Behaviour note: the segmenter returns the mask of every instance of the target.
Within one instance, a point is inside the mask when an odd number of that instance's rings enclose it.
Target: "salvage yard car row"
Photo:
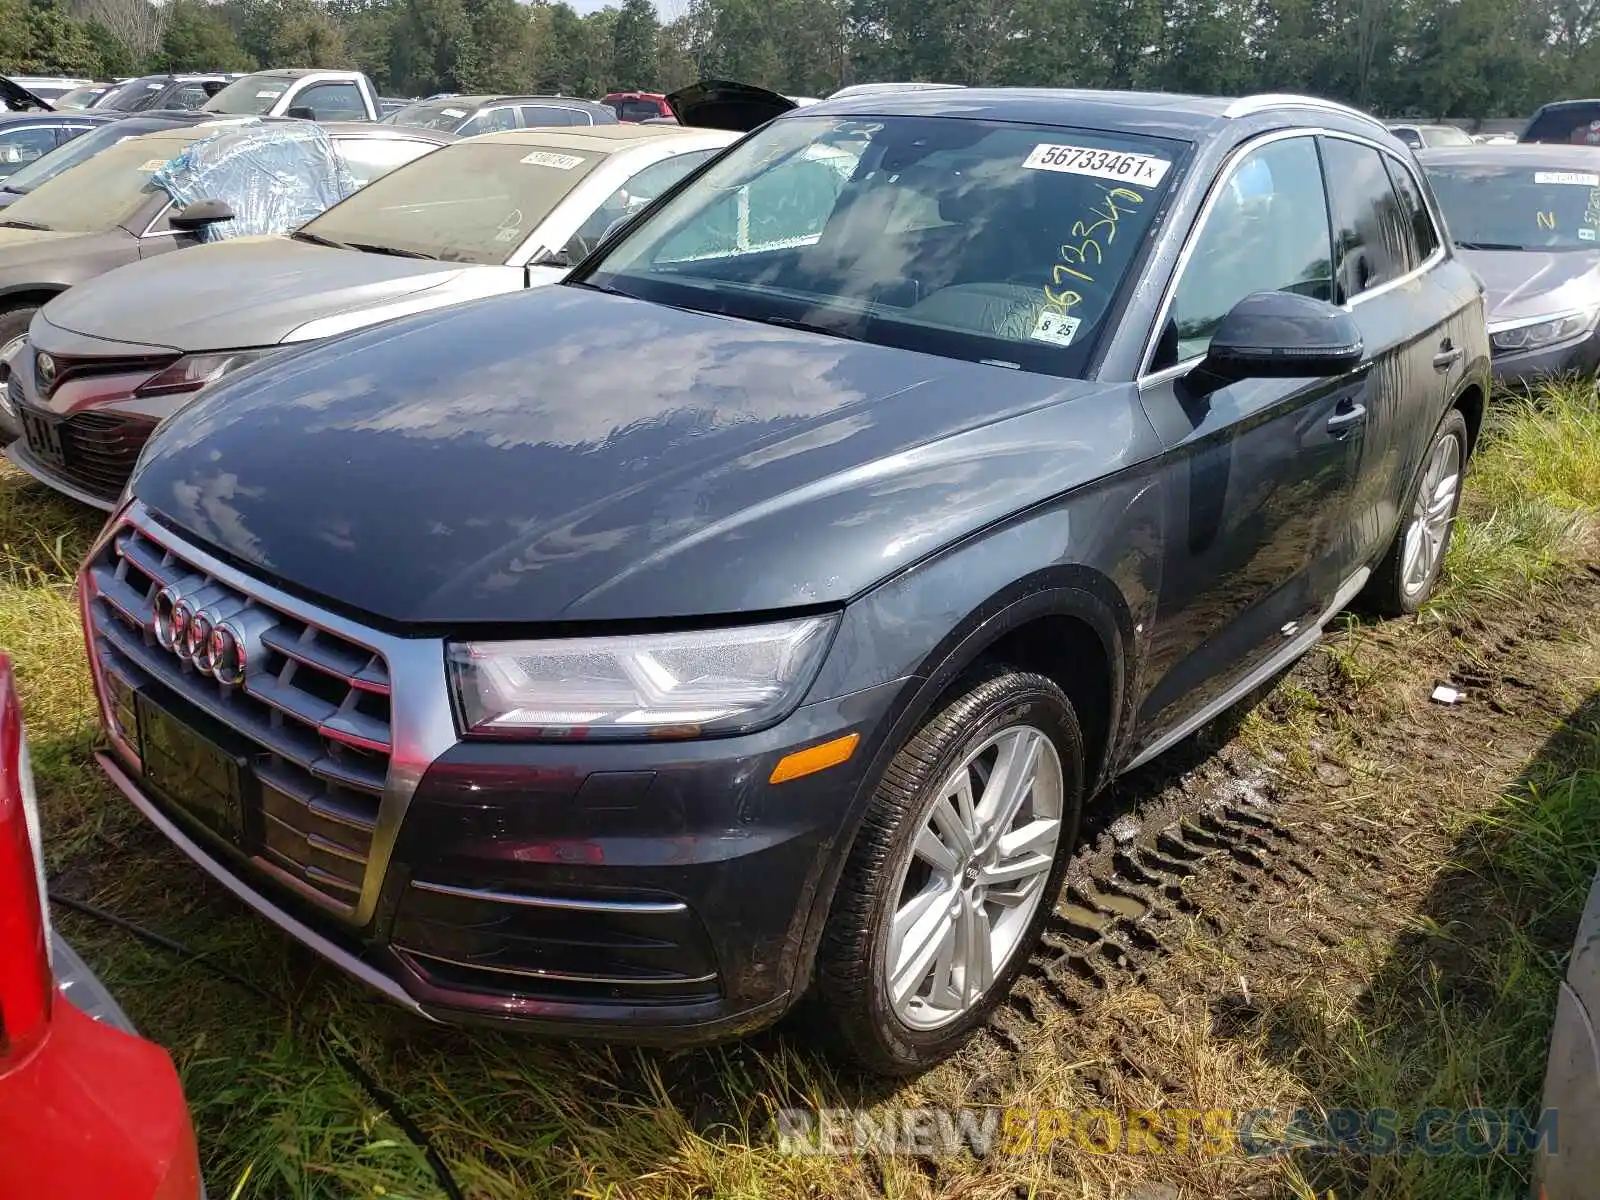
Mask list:
[[[1567,351],[1595,328],[1528,286],[1492,336],[1480,254],[1588,244],[1592,165],[1544,148],[1465,147],[1417,155],[1366,113],[1306,97],[1208,98],[1050,90],[875,88],[805,106],[761,90],[707,81],[669,97],[678,122],[457,135],[357,187],[339,174],[339,126],[253,124],[141,134],[65,169],[0,214],[58,223],[92,167],[138,216],[112,221],[139,258],[41,302],[6,347],[11,459],[49,485],[112,513],[78,579],[108,778],[165,836],[267,919],[400,1006],[438,1021],[496,1021],[548,1033],[679,1044],[742,1035],[814,996],[839,1053],[878,1073],[916,1072],[953,1053],[1011,989],[1053,908],[1086,802],[1283,671],[1353,602],[1387,616],[1418,611],[1437,585],[1498,360]],[[314,151],[336,196],[308,220],[264,219],[259,181],[217,166]],[[1532,206],[1463,250],[1446,197],[1474,170]],[[44,262],[61,229],[9,232]],[[185,143],[176,156],[118,150],[150,138]]]

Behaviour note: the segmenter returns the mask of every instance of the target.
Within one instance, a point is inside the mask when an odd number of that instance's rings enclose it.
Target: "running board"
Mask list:
[[[1211,721],[1305,654],[1319,641],[1326,626],[1360,594],[1371,575],[1370,568],[1363,567],[1341,587],[1333,602],[1314,624],[1253,670],[1226,692],[1151,744],[1123,768],[1123,772],[1131,771],[1149,762]]]

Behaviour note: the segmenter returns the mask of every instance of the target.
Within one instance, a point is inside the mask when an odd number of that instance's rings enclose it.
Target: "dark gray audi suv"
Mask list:
[[[877,1072],[915,1071],[950,1053],[1010,989],[1054,905],[1084,805],[1115,775],[1148,761],[1288,666],[1354,600],[1386,614],[1416,611],[1437,581],[1490,383],[1482,285],[1452,252],[1413,154],[1369,116],[1315,100],[964,89],[882,93],[815,104],[772,119],[660,197],[557,286],[403,319],[238,370],[158,429],[81,574],[83,617],[109,745],[100,762],[128,799],[191,857],[272,921],[395,1001],[434,1018],[678,1044],[751,1031],[812,993],[846,1054]]]

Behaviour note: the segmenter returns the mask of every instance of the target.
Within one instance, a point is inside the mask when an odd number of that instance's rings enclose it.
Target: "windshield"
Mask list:
[[[103,150],[140,132],[124,130],[121,121],[92,130],[59,147],[17,171],[4,181],[4,190],[22,193],[30,192],[41,184]]]
[[[41,184],[0,213],[0,220],[25,222],[54,230],[84,232],[107,231],[134,216],[155,191],[149,177],[191,142],[211,131],[205,130],[172,136],[150,135],[123,140]]]
[[[96,99],[107,90],[102,87],[80,87],[67,92],[55,101],[57,109],[70,109],[85,110],[91,107]]]
[[[112,89],[101,98],[96,107],[116,111],[132,112],[148,108],[160,92],[166,88],[168,81],[164,78],[152,79],[134,79]]]
[[[434,130],[442,132],[454,132],[474,110],[476,106],[448,101],[423,102],[406,105],[387,119],[388,123]]]
[[[620,121],[631,122],[638,122],[663,115],[663,108],[657,101],[641,99],[612,99],[604,102],[612,109]]]
[[[566,195],[605,158],[601,155],[529,143],[507,144],[467,142],[443,148],[376,180],[303,227],[305,234],[342,243],[376,247],[457,262],[503,264]]]
[[[291,86],[292,80],[279,76],[258,74],[244,76],[219,91],[202,106],[206,111],[236,115],[266,115]]]
[[[1186,144],[1140,135],[947,118],[907,117],[860,119],[784,117],[743,141],[653,215],[621,236],[580,282],[665,304],[770,323],[818,329],[839,336],[1055,375],[1079,376],[1125,274],[1146,237]]]
[[[1565,166],[1542,167],[1531,163],[1429,164],[1426,170],[1454,242],[1465,249],[1600,250],[1600,153],[1593,171]]]

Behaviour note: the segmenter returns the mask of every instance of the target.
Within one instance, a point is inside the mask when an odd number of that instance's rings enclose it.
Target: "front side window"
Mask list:
[[[1433,191],[1456,246],[1469,250],[1600,250],[1600,171],[1558,162],[1542,166],[1520,158],[1514,162],[1486,158],[1475,162],[1429,163],[1426,168]]]
[[[162,107],[168,109],[197,110],[209,99],[205,86],[198,83],[188,83],[176,88],[162,103]]]
[[[303,227],[303,232],[345,244],[373,246],[455,262],[503,264],[566,195],[602,161],[604,156],[556,147],[544,149],[524,143],[465,142],[444,147],[372,182]]]
[[[573,262],[592,251],[615,222],[639,211],[715,153],[713,148],[673,156],[642,168],[610,195],[580,227],[567,247],[568,258]]]
[[[743,141],[654,213],[619,237],[580,282],[652,301],[745,319],[816,329],[837,336],[1053,375],[1080,376],[1115,298],[1149,232],[1188,144],[1141,134],[921,116],[854,118],[795,116],[781,118]]]
[[[320,121],[366,119],[367,113],[361,91],[355,85],[347,83],[324,83],[309,86],[292,98],[292,106],[297,109],[304,108],[309,110],[313,119]]]
[[[1332,300],[1328,213],[1314,140],[1308,136],[1272,142],[1246,154],[1220,186],[1196,235],[1175,292],[1151,368],[1157,370],[1204,355],[1221,320],[1238,302],[1257,291],[1288,291],[1324,300]]]
[[[1321,146],[1335,240],[1336,301],[1346,302],[1399,277],[1411,269],[1409,219],[1403,215],[1380,151],[1366,145],[1337,138],[1322,138]]]
[[[0,178],[8,177],[12,173],[37,161],[57,147],[57,131],[51,127],[31,127],[0,132]]]
[[[121,121],[96,127],[33,162],[18,169],[5,180],[6,190],[25,193],[110,146],[136,135],[123,131]]]
[[[266,115],[290,87],[292,80],[281,76],[265,74],[256,74],[242,77],[221,90],[202,106],[207,111],[232,115]]]

